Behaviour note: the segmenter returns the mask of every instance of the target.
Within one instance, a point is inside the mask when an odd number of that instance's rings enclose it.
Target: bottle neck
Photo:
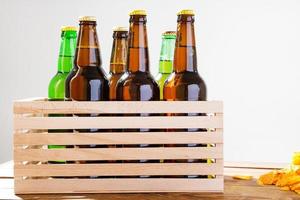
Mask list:
[[[126,65],[127,47],[127,37],[125,38],[114,38],[111,55],[110,66],[110,72],[113,73],[122,73],[126,71]]]
[[[177,32],[175,48],[174,59],[174,71],[177,72],[185,72],[183,71],[197,72],[197,60],[195,43],[194,24],[194,20],[193,16],[179,16],[179,18],[177,26]]]
[[[160,73],[171,73],[173,69],[174,47],[175,49],[175,37],[168,36],[164,36],[162,40],[162,44],[160,53],[159,70]]]
[[[59,54],[58,63],[58,71],[63,73],[67,73],[70,72],[73,65],[74,53],[75,53],[76,45],[76,35],[77,37],[76,31],[63,31],[61,35],[61,41]]]
[[[76,64],[79,68],[90,67],[101,67],[102,63],[100,52],[99,45],[96,28],[96,22],[80,22],[80,26],[77,44],[76,52],[74,62],[75,66]]]
[[[128,71],[131,72],[135,72],[139,71],[144,72],[149,72],[149,56],[147,40],[146,21],[145,16],[136,16],[131,16],[129,32],[128,47],[128,54],[127,61]],[[142,17],[145,19],[143,21]]]

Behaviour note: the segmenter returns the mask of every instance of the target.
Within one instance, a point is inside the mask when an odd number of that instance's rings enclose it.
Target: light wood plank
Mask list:
[[[165,128],[223,128],[223,117],[217,116],[177,116],[169,117],[165,116],[137,117],[26,117],[14,116],[14,128],[17,129],[76,129],[101,128]]]
[[[245,168],[235,168],[225,167],[224,170],[224,174],[227,176],[234,176],[239,175],[254,176],[252,177],[257,178],[261,175],[267,173],[271,171],[270,169],[261,169]]]
[[[42,145],[51,144],[62,145],[85,144],[146,144],[181,144],[196,143],[200,144],[209,143],[223,143],[223,135],[221,131],[215,132],[148,132],[144,133],[136,132],[135,133],[129,132],[100,133],[49,133],[45,132],[36,134],[37,133],[29,133],[25,134],[21,133],[14,133],[14,145]]]
[[[141,101],[129,101],[99,102],[77,101],[66,102],[62,101],[33,101],[35,102],[27,101],[14,101],[14,114],[31,113],[42,113],[46,114],[53,113],[65,113],[63,114],[72,113],[223,113],[223,105],[221,101],[153,101],[149,102]]]
[[[268,169],[272,170],[273,169],[277,169],[288,168],[290,164],[288,163],[279,163],[261,162],[237,162],[227,161],[224,163],[225,167],[232,168],[246,168],[251,169],[249,168],[256,169]]]
[[[178,179],[174,178],[170,179],[155,179],[147,178],[145,179],[140,178],[136,179],[53,179],[45,180],[41,179],[35,180],[15,180],[15,191],[17,194],[40,193],[115,193],[150,192],[218,192],[222,192],[224,183],[223,184],[223,179]]]
[[[70,176],[111,176],[134,175],[209,175],[222,175],[223,169],[222,164],[192,163],[120,163],[116,164],[53,164],[31,165],[25,165],[19,164],[14,167],[15,172],[15,176]]]
[[[170,147],[166,148],[158,147],[153,147],[149,148],[86,148],[64,149],[14,149],[14,161],[36,161],[59,160],[135,160],[146,159],[150,160],[167,159],[190,159],[213,158],[217,159],[222,157],[222,149],[215,147]]]
[[[24,102],[43,101],[43,102],[47,101],[47,98],[43,97],[30,97],[32,98],[27,98],[18,100],[14,100],[14,103]]]

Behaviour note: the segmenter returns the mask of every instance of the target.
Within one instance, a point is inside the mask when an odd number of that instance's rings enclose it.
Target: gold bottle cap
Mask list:
[[[135,15],[146,15],[146,11],[144,10],[134,10],[129,13],[130,16]]]
[[[119,31],[122,32],[128,31],[128,28],[127,27],[123,27],[119,26],[121,27],[116,27],[112,30],[115,32]]]
[[[96,17],[94,16],[80,16],[79,19],[79,21],[96,21]]]
[[[176,36],[176,32],[174,31],[167,31],[162,34],[164,36]]]
[[[62,26],[61,29],[61,31],[77,31],[77,28],[73,26]]]
[[[192,10],[191,10],[185,9],[187,10],[182,10],[177,13],[177,15],[194,15],[194,11]]]

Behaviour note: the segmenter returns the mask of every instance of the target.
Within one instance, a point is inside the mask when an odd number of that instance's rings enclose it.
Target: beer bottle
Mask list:
[[[178,13],[177,24],[177,31],[175,48],[174,57],[173,72],[166,81],[164,85],[164,100],[171,101],[206,101],[206,86],[203,80],[200,76],[197,69],[197,60],[195,40],[194,25],[194,14],[192,10],[183,10]],[[190,132],[201,131],[205,131],[205,129],[195,129],[189,128],[184,130],[177,130],[180,131],[186,131]],[[187,162],[207,162],[207,160],[187,160]],[[186,115],[192,116],[201,115],[203,114],[197,113],[190,113]],[[188,144],[187,146],[193,147],[198,146],[202,146],[204,145]],[[193,178],[199,176],[187,176]]]
[[[150,101],[159,100],[159,89],[158,85],[150,73],[149,68],[149,58],[147,38],[146,23],[146,12],[143,10],[135,10],[130,13],[130,21],[128,43],[128,52],[126,65],[128,70],[120,79],[117,84],[117,100],[124,101]],[[125,131],[130,131],[147,132],[151,130],[147,129],[132,129]],[[150,114],[144,113],[142,114],[137,114],[140,116],[147,116]],[[148,147],[148,144],[141,144],[140,147]],[[140,162],[146,162],[146,160],[140,160]]]
[[[72,67],[73,60],[76,46],[76,39],[77,35],[76,28],[71,26],[66,26],[61,28],[61,40],[59,56],[58,63],[58,69],[57,73],[51,80],[48,89],[48,96],[49,100],[64,100],[65,94],[65,81]]]
[[[172,72],[173,70],[173,64],[174,50],[175,46],[176,32],[172,31],[167,31],[162,34],[162,42],[160,55],[159,66],[159,73],[156,78],[156,80],[159,86],[160,90],[160,100],[163,100],[163,88],[165,80],[167,79]]]
[[[130,13],[130,23],[128,43],[128,49],[127,64],[126,62],[128,72],[125,73],[117,84],[117,100],[130,101],[146,101],[159,100],[159,89],[158,85],[150,73],[149,68],[149,58],[147,38],[146,23],[146,12],[143,10],[135,10]]]
[[[113,101],[116,100],[116,86],[117,82],[124,73],[125,73],[126,69],[126,65],[127,47],[128,32],[126,28],[122,27],[117,27],[113,32],[113,42],[111,56],[110,64],[109,85],[109,99]]]
[[[75,55],[74,64],[75,68],[78,68],[76,75],[71,79],[70,84],[70,96],[71,100],[80,101],[107,101],[109,96],[108,81],[105,73],[101,66],[102,62],[100,54],[99,44],[96,29],[96,18],[89,16],[84,16],[79,19],[80,23],[79,36],[78,34],[77,46]]]
[[[61,101],[64,100],[65,92],[65,82],[68,75],[71,69],[75,51],[76,45],[76,35],[77,37],[76,27],[68,26],[64,26],[61,30],[61,39],[59,55],[58,62],[58,69],[57,73],[51,80],[48,89],[48,98],[51,102],[53,100],[57,101]],[[65,148],[65,146],[61,145],[49,145],[48,148]],[[49,132],[64,132],[67,130],[49,130]],[[50,117],[53,116],[59,116],[56,114],[51,114]],[[65,162],[63,161],[49,161],[52,162]]]
[[[99,45],[96,28],[96,18],[89,16],[84,16],[79,19],[80,23],[80,27],[78,35],[77,45],[74,62],[74,66],[78,68],[76,75],[71,79],[70,84],[70,96],[71,100],[76,101],[107,101],[109,98],[109,90],[108,81],[105,73],[101,66],[102,62],[101,60],[100,53]],[[98,132],[99,130],[92,127],[90,129],[84,130],[75,130],[81,132]],[[77,116],[89,116],[94,117],[99,115],[97,114],[81,114]],[[92,145],[90,146],[78,146],[81,147],[96,147],[96,145]]]

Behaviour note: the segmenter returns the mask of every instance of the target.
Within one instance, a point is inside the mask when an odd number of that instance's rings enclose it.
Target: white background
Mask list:
[[[294,0],[168,0],[161,1],[131,0],[105,0],[75,1],[49,0],[45,1],[33,0],[20,1],[12,0],[0,0],[0,162],[12,159],[12,101],[17,99],[47,95],[47,89],[50,78],[56,73],[56,69],[60,38],[60,25],[78,25],[78,15],[95,15],[98,20],[98,33],[102,51],[103,67],[108,70],[112,39],[111,37],[113,26],[128,26],[128,13],[133,9],[142,8],[148,11],[148,33],[152,74],[157,74],[161,38],[160,34],[167,30],[176,30],[176,14],[179,10],[189,8],[194,9],[196,14],[195,19],[199,72],[206,82],[208,87],[208,96],[210,100],[223,100],[225,104],[225,160],[234,161],[289,162],[292,152],[300,149],[300,23],[300,1]]]

